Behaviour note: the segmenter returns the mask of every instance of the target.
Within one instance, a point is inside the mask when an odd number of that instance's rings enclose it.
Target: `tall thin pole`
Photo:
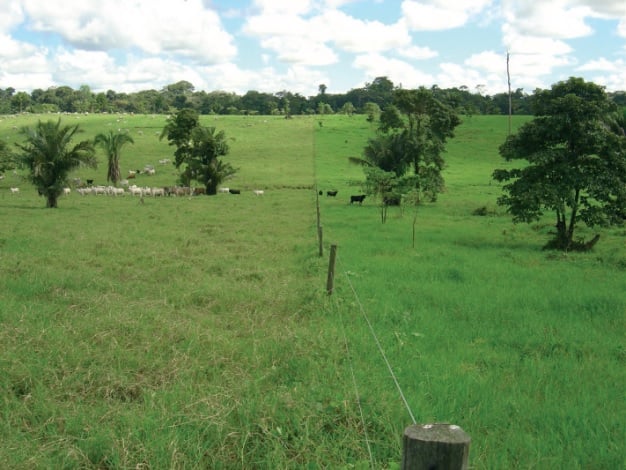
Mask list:
[[[511,132],[512,109],[511,81],[510,76],[510,67],[509,69],[510,55],[508,50],[507,52],[506,61],[507,65],[507,69],[508,91],[508,100],[509,108],[508,129],[508,133],[510,136]]]

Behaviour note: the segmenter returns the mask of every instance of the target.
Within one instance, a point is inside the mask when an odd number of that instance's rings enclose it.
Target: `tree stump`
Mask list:
[[[468,470],[469,448],[471,439],[459,426],[440,423],[435,424],[418,424],[406,427],[403,440],[402,470]]]

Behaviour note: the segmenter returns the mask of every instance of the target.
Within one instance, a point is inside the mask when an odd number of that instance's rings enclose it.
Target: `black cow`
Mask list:
[[[327,196],[334,197],[336,196],[338,192],[337,190],[332,190],[334,191],[327,191]]]
[[[232,194],[241,194],[241,191],[238,189],[231,189],[233,188],[229,189],[229,193]]]
[[[86,181],[88,186],[89,186],[93,185],[94,181],[93,179],[87,179]]]
[[[367,195],[361,194],[363,195],[352,195],[350,198],[350,204],[355,203],[359,203],[361,206],[363,202],[366,196]]]

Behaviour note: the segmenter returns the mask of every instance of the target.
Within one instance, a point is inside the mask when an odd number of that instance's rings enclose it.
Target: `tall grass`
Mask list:
[[[397,209],[383,226],[380,222],[378,200],[361,207],[350,207],[344,200],[321,199],[325,238],[338,244],[339,268],[336,311],[352,310],[350,334],[354,339],[356,368],[366,390],[375,390],[395,405],[386,412],[397,422],[410,422],[381,358],[374,362],[377,351],[362,315],[367,315],[396,372],[418,422],[448,421],[462,426],[472,437],[472,465],[477,468],[615,468],[623,465],[623,420],[625,279],[624,228],[602,230],[603,244],[590,254],[558,254],[540,250],[551,229],[551,219],[529,226],[512,224],[509,217],[494,203],[501,189],[489,178],[494,168],[502,166],[496,150],[506,136],[506,121],[498,117],[467,118],[448,147],[446,177],[447,190],[437,203],[414,209]],[[487,206],[487,217],[472,215],[476,208]],[[412,222],[416,215],[416,247],[412,248]]]
[[[392,209],[386,224],[380,224],[378,201],[367,199],[363,206],[349,206],[349,196],[364,176],[346,157],[358,155],[373,130],[363,117],[328,116],[321,127],[313,118],[241,117],[203,117],[203,122],[225,131],[232,147],[227,159],[241,170],[227,185],[244,189],[243,194],[190,198],[114,198],[71,195],[60,200],[58,210],[45,209],[42,200],[13,173],[0,182],[0,330],[1,461],[9,468],[369,468],[398,468],[402,430],[411,422],[363,315],[368,317],[418,422],[450,421],[461,426],[473,437],[470,457],[472,468],[621,468],[624,454],[624,298],[626,259],[623,228],[605,230],[593,253],[561,254],[541,251],[552,221],[516,226],[495,202],[499,189],[489,176],[501,164],[496,149],[506,136],[507,118],[475,117],[466,119],[447,149],[446,190],[438,202],[416,209],[416,246],[412,248],[413,208]],[[156,165],[155,177],[142,176],[137,185],[173,185],[178,171],[156,163],[173,151],[156,134],[165,121],[161,116],[70,116],[80,122],[87,138],[113,125],[128,128],[137,142],[122,152],[122,170]],[[326,244],[338,244],[338,268],[333,296],[324,294],[327,259],[317,257],[314,188],[339,190],[337,198],[319,197]],[[0,121],[0,139],[19,139],[13,127],[29,122],[22,116]],[[76,174],[104,183],[105,166]],[[489,208],[485,217],[471,215],[482,205]],[[20,196],[10,195],[9,186],[22,186]],[[251,194],[256,187],[268,190],[262,198]]]

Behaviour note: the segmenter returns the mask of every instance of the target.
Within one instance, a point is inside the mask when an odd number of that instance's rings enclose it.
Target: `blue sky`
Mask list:
[[[384,76],[407,89],[420,86],[461,87],[492,94],[507,90],[506,55],[509,51],[512,86],[530,92],[576,75],[604,86],[610,91],[626,90],[626,0],[184,0],[3,0],[0,5],[0,88],[12,87],[19,91],[65,85],[77,88],[86,84],[94,91],[131,92],[156,88],[185,79],[193,84],[196,90],[220,90],[243,94],[249,90],[273,93],[285,90],[308,96],[317,94],[320,83],[327,86],[327,93],[343,93]]]

